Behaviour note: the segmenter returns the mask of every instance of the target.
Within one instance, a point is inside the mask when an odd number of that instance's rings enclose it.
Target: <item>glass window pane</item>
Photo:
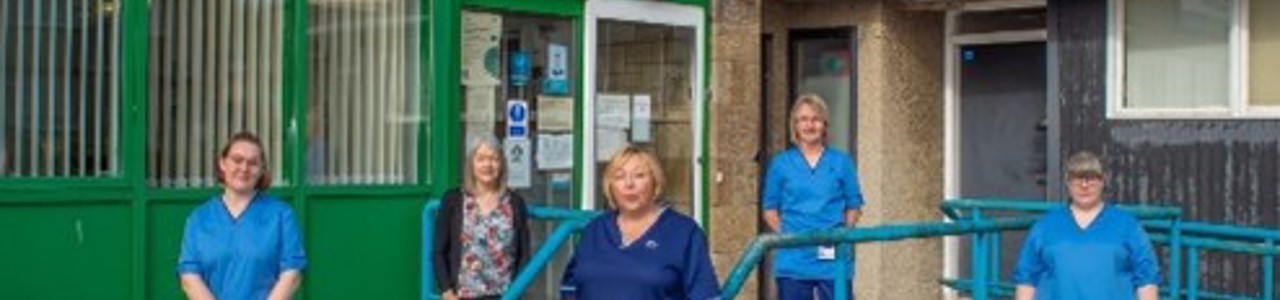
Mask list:
[[[214,166],[218,150],[230,135],[240,131],[250,131],[259,136],[267,150],[268,168],[278,183],[285,183],[282,177],[281,88],[281,63],[283,7],[280,1],[209,0],[205,1],[170,0],[152,0],[150,8],[151,23],[149,75],[148,178],[151,185],[165,187],[198,187],[215,185]]]
[[[115,86],[118,74],[116,52],[118,48],[117,11],[112,2],[77,0],[5,0],[0,2],[0,22],[4,23],[0,35],[0,120],[0,178],[19,177],[98,177],[116,175],[118,154],[117,149],[118,100]]]
[[[307,172],[309,182],[325,184],[399,184],[415,182],[418,169],[419,131],[422,127],[421,98],[426,90],[422,79],[421,36],[425,21],[417,0],[358,1],[310,0],[308,10],[308,49]]]
[[[1229,102],[1229,72],[1230,68],[1229,51],[1232,1],[1204,0],[1172,1],[1125,1],[1124,15],[1125,59],[1125,90],[1124,104],[1125,108],[1188,108],[1227,107]]]
[[[573,187],[574,122],[573,115],[577,53],[574,48],[574,28],[570,19],[516,14],[505,14],[464,10],[461,43],[462,102],[465,112],[462,122],[465,142],[461,153],[467,155],[475,138],[482,136],[494,137],[503,143],[508,169],[508,188],[520,195],[531,205],[574,208]],[[524,296],[528,299],[558,299],[559,279],[568,259],[569,251],[560,251]],[[552,235],[556,222],[530,222],[531,240],[541,241]],[[524,105],[524,113],[507,114],[509,105]],[[464,168],[464,162],[457,162],[457,168]],[[462,176],[469,176],[470,170],[463,170]]]
[[[1248,97],[1251,105],[1280,106],[1280,84],[1276,84],[1280,79],[1280,17],[1280,1],[1264,0],[1250,1],[1249,8],[1249,71],[1250,88]]]
[[[663,192],[672,207],[689,216],[698,216],[693,211],[694,157],[694,137],[693,67],[695,52],[695,32],[693,28],[610,20],[600,20],[598,29],[597,44],[598,57],[595,144],[597,177],[601,179],[608,159],[616,149],[609,145],[635,144],[653,151],[661,161],[666,181]],[[633,117],[625,124],[612,124],[602,121],[600,115],[610,113],[611,107],[624,111],[649,111],[648,120]],[[610,207],[601,187],[596,186],[596,207],[604,208]]]

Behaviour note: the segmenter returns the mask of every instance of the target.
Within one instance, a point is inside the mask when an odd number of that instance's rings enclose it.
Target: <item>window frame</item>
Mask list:
[[[1106,56],[1106,119],[1113,119],[1262,119],[1280,119],[1280,106],[1254,105],[1250,104],[1248,94],[1250,81],[1249,74],[1249,0],[1235,0],[1231,2],[1231,16],[1228,51],[1229,55],[1227,105],[1222,107],[1188,108],[1143,108],[1125,107],[1124,102],[1127,83],[1124,79],[1127,71],[1125,67],[1126,58],[1125,35],[1125,5],[1128,0],[1110,0],[1107,11]]]

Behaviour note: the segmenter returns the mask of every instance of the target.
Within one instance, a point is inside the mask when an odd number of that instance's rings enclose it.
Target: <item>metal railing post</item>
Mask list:
[[[1267,254],[1263,256],[1263,292],[1262,299],[1267,300],[1274,299],[1274,264],[1275,256],[1271,254]],[[1275,246],[1275,240],[1271,239],[1266,239],[1266,245],[1269,249]]]
[[[1198,277],[1194,276],[1194,274],[1198,274],[1199,270],[1199,248],[1191,245],[1187,250],[1188,265],[1187,299],[1199,299],[1199,282]],[[1173,299],[1179,298],[1175,293]]]
[[[437,294],[433,268],[431,259],[426,258],[432,251],[432,243],[434,228],[434,220],[436,211],[439,206],[439,199],[424,206],[422,216],[421,251],[426,254],[420,262],[421,270],[421,283],[420,300],[428,300],[437,299]]]
[[[1170,258],[1170,270],[1169,274],[1170,278],[1170,294],[1175,299],[1180,299],[1181,267],[1181,251],[1183,246],[1182,241],[1182,230],[1181,217],[1179,216],[1172,219],[1171,229]],[[1189,274],[1190,277],[1195,274]]]
[[[988,300],[988,277],[986,270],[989,266],[986,260],[990,258],[987,252],[987,233],[983,232],[978,232],[974,234],[974,239],[971,243],[973,253],[971,253],[972,263],[971,267],[973,272],[974,284],[974,288],[972,296],[974,300]],[[981,209],[974,208],[970,210],[970,219],[976,222],[982,220]]]
[[[839,243],[837,249],[837,264],[840,268],[837,271],[834,290],[835,299],[845,300],[849,298],[851,281],[850,274],[852,272],[851,259],[850,260],[852,254],[850,244],[846,243]]]

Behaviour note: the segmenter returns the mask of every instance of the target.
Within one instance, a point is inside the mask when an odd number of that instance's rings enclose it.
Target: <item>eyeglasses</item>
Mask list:
[[[1073,184],[1081,184],[1079,185],[1088,184],[1095,184],[1100,183],[1104,180],[1103,176],[1095,174],[1083,174],[1081,175],[1073,175],[1069,176],[1069,182]]]

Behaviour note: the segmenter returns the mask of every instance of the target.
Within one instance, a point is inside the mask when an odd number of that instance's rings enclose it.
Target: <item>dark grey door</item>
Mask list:
[[[961,197],[968,198],[1041,199],[1046,197],[1046,143],[1047,139],[1045,45],[1041,42],[1027,43],[966,46],[959,51],[960,72],[960,155]]]
[[[1046,107],[1046,55],[1044,42],[966,46],[961,48],[957,59],[960,63],[960,194],[961,198],[1008,199],[1046,199],[1047,166],[1046,159],[1047,130]],[[1004,234],[1001,243],[1001,280],[1008,281],[1023,239],[1023,233]],[[964,259],[962,270],[968,270],[969,259]],[[969,249],[966,241],[962,253],[967,253]]]

